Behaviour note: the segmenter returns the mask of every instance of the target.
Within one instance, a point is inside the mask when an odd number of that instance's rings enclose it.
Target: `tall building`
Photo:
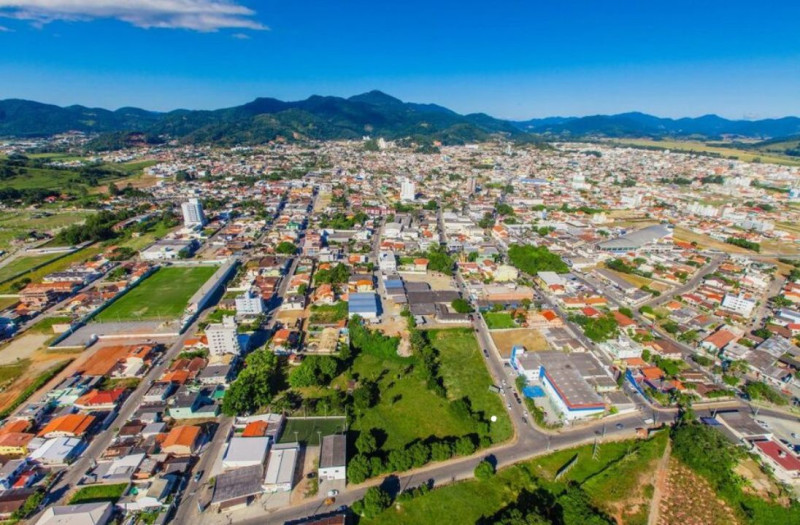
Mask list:
[[[237,324],[233,316],[226,316],[221,323],[215,323],[209,324],[205,331],[208,342],[210,355],[239,354],[240,350],[237,333]]]
[[[415,183],[407,178],[404,178],[401,184],[401,202],[414,202],[416,194]]]
[[[258,315],[264,312],[264,302],[260,294],[249,291],[235,298],[235,303],[237,314],[244,315]]]
[[[181,204],[185,227],[189,228],[193,228],[197,226],[204,226],[206,222],[203,211],[202,205],[198,199],[194,198]]]

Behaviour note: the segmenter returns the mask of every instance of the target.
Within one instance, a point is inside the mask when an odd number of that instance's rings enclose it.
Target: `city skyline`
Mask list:
[[[241,1],[199,0],[159,2],[159,7],[143,7],[137,2],[38,0],[31,2],[1,0],[0,5],[0,44],[5,50],[0,61],[0,98],[23,98],[61,105],[79,104],[112,109],[129,105],[160,111],[182,108],[209,109],[233,106],[261,96],[297,101],[313,94],[344,96],[378,89],[408,101],[440,103],[461,113],[483,112],[505,119],[606,114],[639,111],[665,117],[696,116],[713,113],[730,119],[771,118],[798,114],[796,94],[800,88],[800,72],[795,68],[800,48],[791,28],[800,8],[787,2],[756,6],[740,2],[696,7],[681,1],[666,11],[629,2],[600,7],[588,2],[573,2],[566,6],[540,6],[514,1],[479,9],[469,3],[456,8],[413,2],[391,9],[359,2],[336,7],[320,2],[300,2],[290,6]]]

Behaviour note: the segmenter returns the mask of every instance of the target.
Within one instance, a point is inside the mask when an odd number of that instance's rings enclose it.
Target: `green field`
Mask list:
[[[482,314],[489,330],[496,329],[503,329],[518,328],[510,313],[504,312],[487,312]]]
[[[69,267],[76,262],[83,262],[97,255],[102,252],[102,248],[95,244],[86,247],[82,249],[60,258],[32,272],[26,274],[23,278],[29,279],[33,282],[40,282],[43,277],[53,272],[62,271]],[[0,286],[0,294],[14,293],[10,286],[20,279],[15,279]]]
[[[102,502],[105,501],[116,502],[124,493],[128,486],[127,482],[122,484],[104,485],[92,485],[83,487],[76,492],[68,502],[72,505],[82,503]]]
[[[422,524],[457,523],[461,524],[492,523],[496,514],[513,505],[523,506],[537,500],[552,513],[549,517],[552,522],[573,525],[598,521],[577,521],[566,513],[573,509],[562,509],[558,501],[570,482],[579,485],[594,506],[613,515],[614,504],[629,498],[641,498],[644,486],[640,478],[652,470],[654,462],[662,455],[668,437],[665,431],[648,440],[607,443],[599,448],[597,458],[592,459],[592,445],[558,452],[505,468],[488,480],[472,480],[435,489],[427,494],[392,506],[375,518],[360,521],[371,524]],[[648,507],[623,514],[624,523],[646,523]],[[553,480],[555,473],[577,455],[578,459],[572,468],[558,481]],[[545,503],[554,500],[556,505]]]
[[[319,446],[319,437],[342,432],[346,424],[345,418],[308,418],[306,419],[287,419],[286,425],[282,433],[279,443],[292,443],[296,440],[309,446]]]
[[[96,321],[105,322],[166,319],[179,318],[186,308],[188,301],[194,294],[217,270],[217,266],[199,266],[183,267],[163,267],[140,284],[128,292],[96,317]]]
[[[432,345],[439,351],[444,384],[450,398],[457,399],[466,396],[470,399],[474,411],[483,412],[488,420],[492,416],[497,416],[497,421],[491,426],[491,437],[495,444],[511,438],[513,431],[512,425],[502,401],[498,395],[488,390],[493,383],[492,379],[486,367],[482,353],[471,329],[457,328],[458,329],[432,330],[427,332]]]
[[[0,267],[0,282],[4,282],[37,266],[45,263],[59,257],[60,254],[47,254],[41,255],[19,257]]]

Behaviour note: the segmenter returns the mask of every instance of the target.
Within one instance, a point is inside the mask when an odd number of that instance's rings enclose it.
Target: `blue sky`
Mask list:
[[[414,102],[436,102],[461,112],[483,112],[506,118],[612,113],[636,110],[664,116],[695,116],[713,112],[731,118],[761,118],[800,114],[800,1],[695,0],[663,3],[621,0],[569,0],[423,1],[383,2],[356,0],[0,0],[0,98],[25,98],[64,105],[76,103],[112,108],[129,105],[158,110],[179,108],[209,109],[240,104],[262,95],[295,100],[313,94],[350,95],[376,88]]]

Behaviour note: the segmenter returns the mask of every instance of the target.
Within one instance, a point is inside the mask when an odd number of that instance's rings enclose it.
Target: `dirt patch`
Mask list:
[[[674,458],[670,462],[669,470],[664,487],[663,496],[659,505],[658,525],[723,525],[740,523],[737,519],[732,509],[723,501],[717,497],[715,492],[707,481]]]
[[[319,447],[314,446],[305,448],[303,456],[303,463],[301,466],[299,475],[300,479],[293,490],[290,499],[291,504],[296,504],[301,502],[307,498],[312,497],[316,494],[314,489],[319,486],[317,478],[311,479],[308,478],[308,474],[312,473],[316,476],[319,457]]]
[[[0,349],[0,366],[5,365],[12,364],[20,360],[31,358],[37,350],[43,347],[48,340],[53,336],[44,334],[29,333],[21,336]]]
[[[405,274],[403,278],[409,282],[423,282],[429,284],[433,291],[452,290],[457,289],[453,283],[453,277],[438,273],[429,272],[425,275]]]
[[[499,352],[502,357],[510,357],[512,346],[519,345],[524,346],[526,350],[535,352],[548,350],[550,347],[544,335],[538,329],[510,329],[506,330],[494,330],[490,332],[493,341]]]
[[[756,462],[752,458],[747,458],[739,462],[734,470],[736,474],[741,476],[749,481],[750,485],[742,487],[744,491],[754,494],[764,499],[769,500],[773,497],[779,497],[781,494],[781,490],[769,476],[765,474]]]

